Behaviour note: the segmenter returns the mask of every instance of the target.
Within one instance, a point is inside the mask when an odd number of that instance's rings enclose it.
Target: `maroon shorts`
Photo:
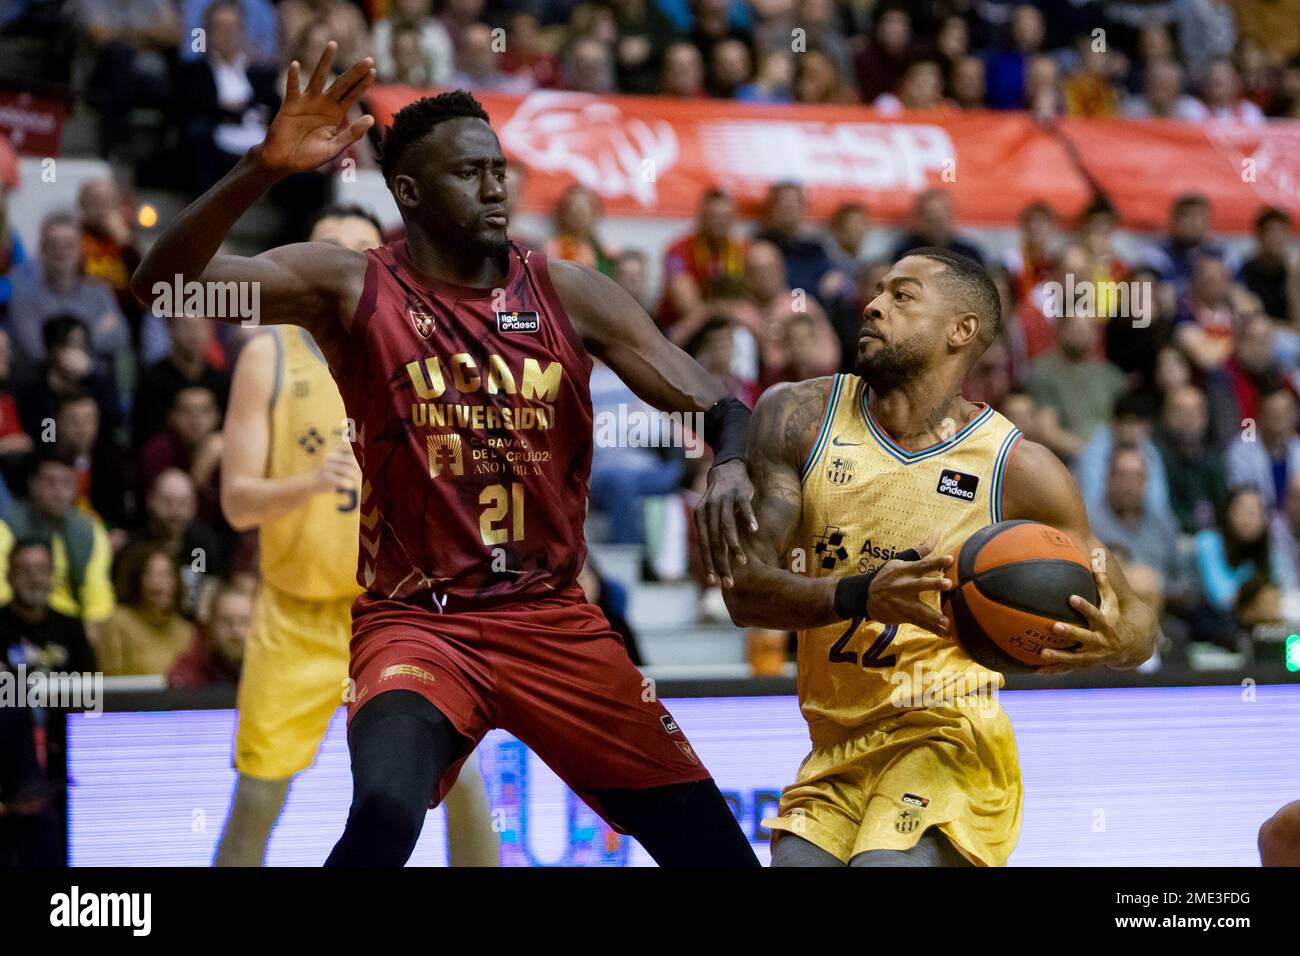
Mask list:
[[[579,586],[575,586],[539,601],[447,614],[365,594],[354,604],[350,670],[356,699],[348,705],[348,722],[368,701],[389,690],[411,690],[433,703],[475,746],[492,727],[506,730],[535,752],[571,789],[599,811],[590,791],[608,788],[645,788],[710,778],[681,729],[654,694],[654,687],[632,664],[621,639],[598,608],[587,602]],[[434,804],[446,796],[469,749],[440,781]]]

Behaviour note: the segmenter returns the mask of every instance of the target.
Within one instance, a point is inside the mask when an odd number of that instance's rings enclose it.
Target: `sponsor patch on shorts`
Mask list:
[[[678,725],[671,715],[665,714],[660,719],[665,731],[670,734],[679,733],[680,729]]]
[[[902,802],[924,808],[928,806],[929,799],[909,793],[905,793],[901,798]]]

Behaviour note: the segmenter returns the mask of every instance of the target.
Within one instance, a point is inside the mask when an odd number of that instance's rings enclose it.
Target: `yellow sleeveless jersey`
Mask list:
[[[936,529],[941,533],[936,551],[954,554],[971,533],[1000,519],[1000,493],[1004,466],[1021,433],[988,405],[944,442],[916,452],[904,451],[872,419],[866,404],[868,385],[858,376],[836,374],[822,426],[802,470],[803,502],[797,542],[806,549],[808,574],[818,577],[860,574],[877,569],[901,551],[921,545]],[[880,721],[928,708],[948,709],[964,693],[986,698],[1002,687],[1002,675],[977,665],[953,638],[937,636],[911,625],[885,625],[864,618],[801,631],[798,642],[798,693],[814,747],[829,747],[872,730]],[[922,596],[937,609],[940,597],[937,591]]]
[[[307,504],[261,525],[259,532],[262,579],[281,591],[303,600],[330,601],[356,597],[361,591],[356,581],[359,529],[357,491],[351,488],[314,496]],[[270,435],[266,478],[285,478],[316,468],[331,449],[344,440],[346,413],[339,391],[316,344],[303,328],[282,325],[269,330],[276,343],[276,379],[270,407]]]

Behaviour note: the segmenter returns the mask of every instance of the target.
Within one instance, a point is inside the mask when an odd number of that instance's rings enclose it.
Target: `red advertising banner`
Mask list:
[[[1260,127],[1220,123],[1203,126],[1155,121],[1064,120],[1056,130],[1042,127],[1024,113],[938,111],[885,117],[863,107],[754,105],[727,101],[593,95],[541,90],[523,97],[477,92],[510,159],[529,168],[525,208],[549,209],[564,188],[576,181],[599,193],[609,214],[692,217],[702,190],[715,185],[730,190],[751,213],[774,181],[793,180],[805,186],[814,218],[825,217],[840,201],[865,201],[877,221],[905,220],[914,196],[931,186],[950,190],[959,220],[968,225],[1010,225],[1028,202],[1045,199],[1065,217],[1075,216],[1092,197],[1091,179],[1116,203],[1125,226],[1147,229],[1163,227],[1171,199],[1192,189],[1210,196],[1217,230],[1244,231],[1263,204],[1277,205],[1300,217],[1300,122],[1274,123]],[[370,92],[370,105],[382,127],[396,110],[431,90],[381,85]]]
[[[0,89],[0,134],[4,135],[18,153],[32,156],[55,157],[59,155],[63,125],[69,113],[69,104],[64,101],[7,89]]]

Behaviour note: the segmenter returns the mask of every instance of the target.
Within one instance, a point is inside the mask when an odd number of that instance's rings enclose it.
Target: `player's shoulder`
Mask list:
[[[1009,519],[1027,518],[1055,523],[1064,516],[1075,517],[1074,512],[1083,507],[1080,493],[1069,470],[1057,455],[1043,444],[1021,438],[1007,457],[1002,480],[1003,516]]]
[[[751,429],[754,443],[758,452],[793,463],[800,463],[805,459],[823,418],[836,377],[832,375],[799,381],[779,383],[768,388],[760,397],[755,406]]]

